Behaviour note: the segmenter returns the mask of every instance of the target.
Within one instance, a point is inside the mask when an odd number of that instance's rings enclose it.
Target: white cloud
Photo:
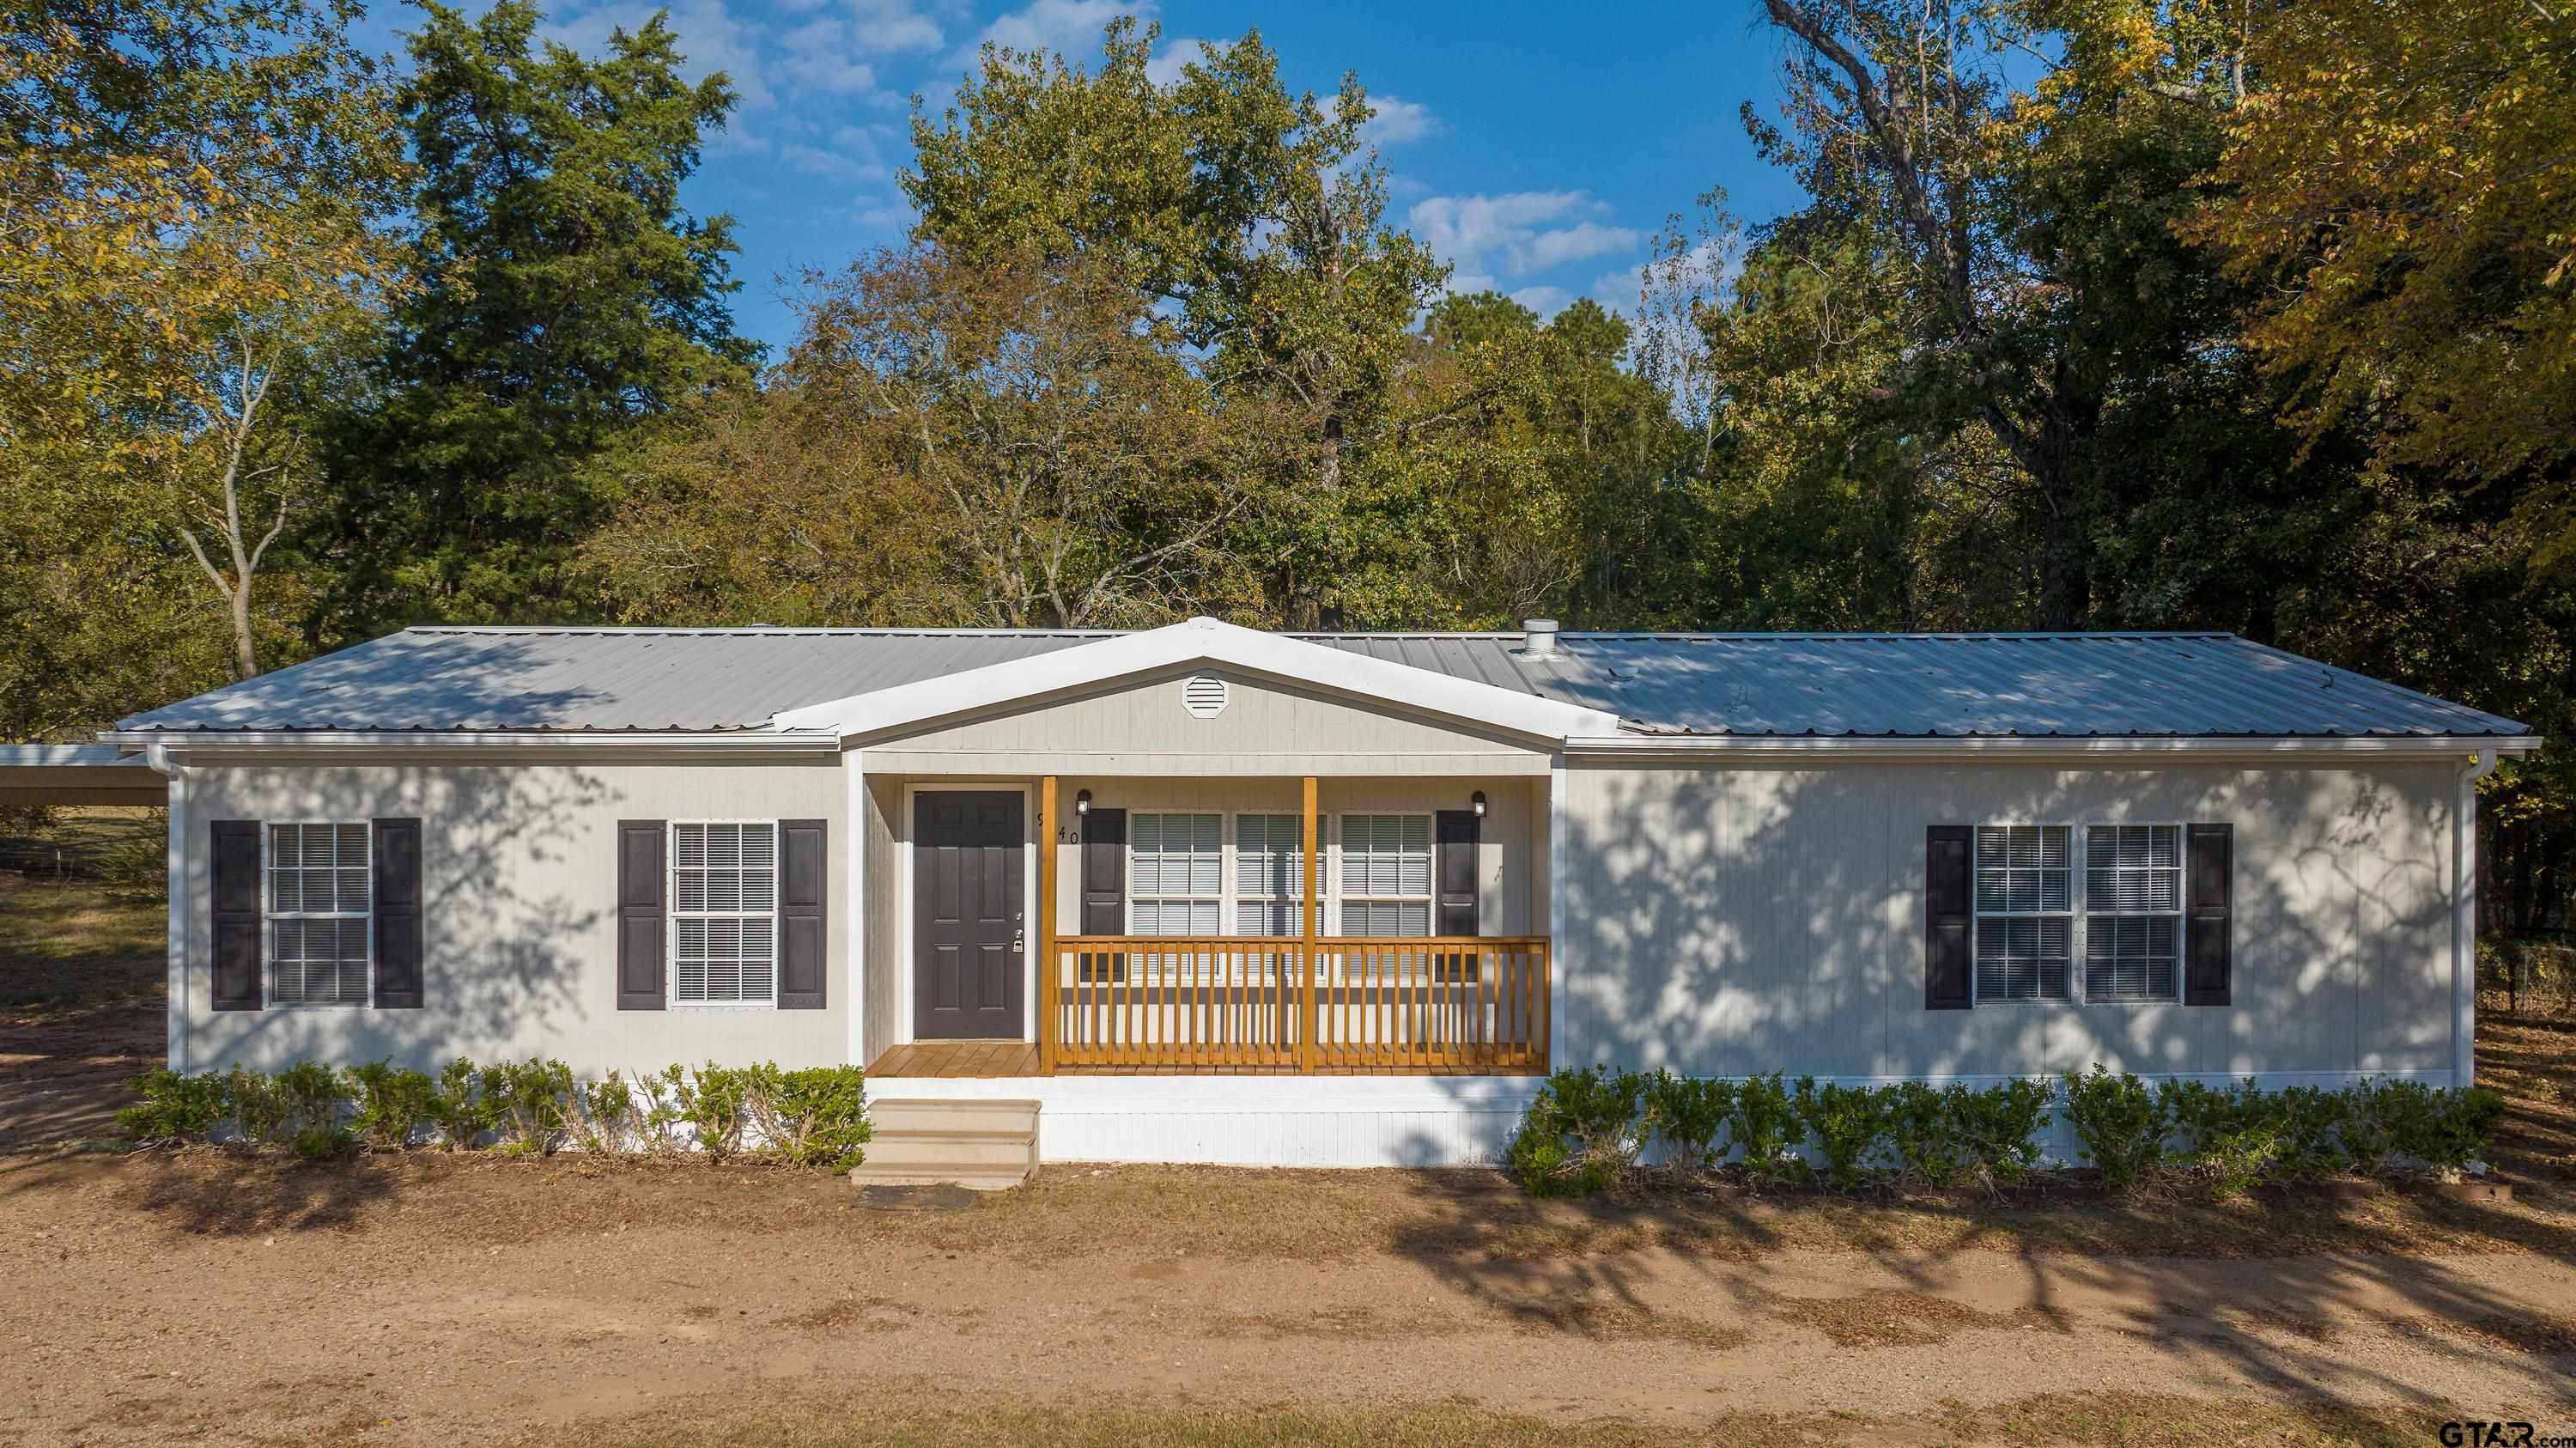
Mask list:
[[[1509,294],[1511,300],[1537,314],[1542,321],[1550,320],[1574,299],[1574,294],[1565,289],[1553,286],[1541,285],[1518,290]]]
[[[1437,133],[1442,129],[1442,124],[1426,105],[1404,100],[1392,94],[1379,94],[1368,98],[1374,114],[1361,130],[1363,145],[1380,149],[1409,143]]]
[[[901,0],[851,0],[859,41],[873,51],[892,52],[935,50],[943,43],[944,35],[939,25],[928,17],[914,12]]]
[[[1641,241],[1640,233],[1633,229],[1606,226],[1585,220],[1571,227],[1541,232],[1516,249],[1515,256],[1520,271],[1542,271],[1566,263],[1633,248]]]
[[[1158,7],[1149,0],[1036,0],[1024,8],[999,15],[952,59],[958,69],[972,69],[981,46],[988,43],[1018,50],[1054,51],[1072,61],[1087,63],[1096,56],[1105,26],[1122,15],[1133,15],[1141,21],[1150,20]]]
[[[1582,218],[1584,213],[1606,213],[1607,207],[1580,190],[1430,197],[1415,204],[1407,214],[1412,230],[1435,252],[1462,273],[1452,281],[1452,291],[1473,290],[1471,278],[1490,285],[1494,274],[1516,277],[1638,245],[1639,232]]]
[[[1170,86],[1180,79],[1184,66],[1201,59],[1203,47],[1209,43],[1196,36],[1164,39],[1146,67],[1148,78],[1158,86]]]
[[[1464,268],[1530,234],[1538,224],[1549,221],[1583,205],[1584,195],[1581,191],[1512,193],[1499,196],[1433,196],[1415,204],[1407,214],[1411,226],[1430,248]]]
[[[586,10],[561,10],[539,29],[539,37],[595,57],[605,51],[611,32],[622,28],[631,34],[641,29],[657,10],[668,9],[671,27],[685,60],[679,73],[692,83],[718,70],[726,72],[746,108],[766,107],[775,100],[767,82],[754,33],[729,13],[723,0],[679,0],[667,6],[637,0],[610,0]]]
[[[891,176],[875,137],[858,127],[843,125],[835,129],[827,145],[787,144],[780,149],[781,160],[807,174],[844,180],[882,182]]]
[[[780,61],[780,72],[793,88],[837,94],[864,94],[876,88],[875,68],[855,56],[859,45],[841,21],[825,17],[795,28],[783,37],[785,52]]]
[[[1647,280],[1648,264],[1640,264],[1601,275],[1590,285],[1589,294],[1602,304],[1634,320],[1639,316],[1641,293]],[[1686,269],[1699,278],[1701,287],[1713,285],[1721,295],[1730,287],[1737,262],[1716,239],[1707,239],[1692,246]]]
[[[852,216],[861,227],[874,231],[901,233],[908,232],[918,220],[917,212],[905,201],[898,197],[865,202]]]

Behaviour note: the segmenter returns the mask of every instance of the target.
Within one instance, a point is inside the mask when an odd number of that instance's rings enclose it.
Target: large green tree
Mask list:
[[[838,275],[810,278],[800,339],[760,387],[730,387],[686,406],[602,461],[626,501],[588,551],[620,613],[637,619],[1087,628],[1149,626],[1258,603],[1251,571],[1222,545],[1231,523],[1273,471],[1293,465],[1303,421],[1261,394],[1227,394],[1210,383],[1206,364],[1107,257],[957,256],[926,245],[870,258]]]
[[[1286,88],[1260,35],[1203,49],[1168,86],[1147,74],[1156,31],[1122,18],[1108,27],[1096,70],[1051,55],[988,47],[943,115],[914,115],[915,163],[902,182],[921,215],[920,236],[966,256],[1033,249],[1051,259],[1091,253],[1122,269],[1141,294],[1176,311],[1184,339],[1210,353],[1218,386],[1267,393],[1312,418],[1312,445],[1238,521],[1233,546],[1267,568],[1264,616],[1312,627],[1370,564],[1384,502],[1359,474],[1362,454],[1388,437],[1398,376],[1413,357],[1412,323],[1447,274],[1414,237],[1386,224],[1384,177],[1360,142],[1372,109],[1354,77],[1328,102]]]
[[[703,133],[725,121],[735,95],[723,74],[685,83],[677,40],[662,16],[612,35],[598,58],[533,39],[540,12],[527,0],[502,0],[477,18],[426,0],[399,100],[420,170],[414,292],[397,311],[378,366],[382,402],[345,422],[335,446],[339,491],[320,548],[337,570],[316,631],[330,639],[420,620],[499,621],[575,617],[585,609],[567,565],[609,507],[584,464],[630,427],[702,389],[738,378],[759,350],[731,330],[732,218],[690,216],[678,192],[698,164]]]
[[[0,662],[0,732],[15,737],[76,732],[131,709],[257,670],[260,647],[287,639],[302,585],[266,545],[309,499],[314,479],[292,399],[310,396],[334,354],[400,284],[400,263],[381,230],[403,175],[382,75],[346,36],[355,6],[302,0],[148,0],[103,6],[15,0],[0,6],[0,535],[0,625],[17,641]]]

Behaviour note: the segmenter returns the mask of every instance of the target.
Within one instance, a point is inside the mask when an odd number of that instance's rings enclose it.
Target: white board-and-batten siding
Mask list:
[[[1059,779],[1066,827],[1078,790],[1125,809],[1295,810],[1299,775],[1320,775],[1323,811],[1462,808],[1476,788],[1489,794],[1479,884],[1487,932],[1553,934],[1555,1060],[1736,1077],[1776,1069],[1848,1081],[2038,1076],[2100,1064],[2145,1073],[2330,1081],[2380,1072],[2445,1080],[2452,1070],[2451,849],[2459,770],[2448,762],[2336,768],[2199,764],[2123,769],[2036,764],[1640,765],[1555,756],[1529,744],[1232,672],[1226,710],[1198,719],[1181,702],[1183,673],[857,745],[861,790],[830,755],[802,763],[190,764],[186,800],[189,960],[178,1044],[190,1069],[386,1059],[431,1070],[448,1059],[562,1058],[585,1075],[707,1060],[812,1065],[853,1060],[850,1006],[862,996],[861,1062],[907,1037],[902,888],[908,790]],[[1923,1009],[1923,847],[1927,825],[1998,823],[2227,823],[2235,827],[2233,1005],[1995,1005],[1936,1013]],[[1536,1084],[1527,1078],[1065,1077],[1039,1081],[872,1082],[876,1094],[1040,1097],[1046,1159],[1353,1165],[1482,1161],[1499,1152]],[[827,879],[844,881],[855,830],[865,832],[858,919],[843,889],[831,894],[827,1009],[614,1009],[617,820],[824,818],[831,832]],[[427,1007],[416,1011],[307,1007],[214,1013],[208,1008],[208,821],[422,819]],[[1077,922],[1078,888],[1059,892],[1060,929]],[[1060,842],[1061,880],[1079,882],[1078,852]],[[854,947],[864,941],[865,982],[853,991]]]
[[[187,794],[189,939],[183,1061],[191,1071],[242,1065],[270,1071],[305,1058],[349,1065],[380,1060],[432,1071],[461,1055],[482,1062],[555,1056],[585,1076],[656,1069],[672,1063],[775,1061],[785,1067],[837,1064],[848,1059],[848,912],[834,889],[827,915],[826,1009],[785,1011],[763,1006],[670,1006],[656,1012],[616,1009],[617,821],[629,819],[825,819],[829,835],[826,880],[839,880],[847,839],[843,777],[837,759],[809,765],[719,763],[190,767]],[[210,821],[365,821],[386,816],[421,819],[425,1005],[417,1010],[305,1005],[218,1012],[210,1008]]]
[[[1568,770],[1558,1059],[1731,1077],[1780,1070],[1855,1081],[2048,1075],[2089,1069],[2337,1084],[2351,1075],[2390,1073],[2448,1079],[2452,1061],[2451,826],[2459,769],[2448,764],[2388,765],[2363,769],[2201,766],[2136,769],[1895,764],[1810,768],[1646,769],[1584,766]],[[1983,1003],[1971,1010],[1925,1010],[1925,829],[1935,824],[2231,823],[2234,832],[2231,1005]]]

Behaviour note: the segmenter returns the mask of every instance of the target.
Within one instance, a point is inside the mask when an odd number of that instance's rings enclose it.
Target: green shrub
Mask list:
[[[442,1071],[436,1082],[435,1119],[449,1151],[473,1150],[485,1134],[497,1128],[498,1106],[486,1090],[485,1073],[467,1058],[459,1057]]]
[[[1969,1172],[1988,1187],[2016,1184],[2028,1179],[2039,1167],[2042,1150],[2040,1135],[2051,1108],[2054,1093],[2046,1082],[2014,1079],[1979,1091],[1956,1083],[1943,1094],[1961,1141]]]
[[[339,1068],[306,1060],[286,1067],[271,1078],[272,1087],[283,1107],[285,1140],[299,1156],[314,1160],[342,1155],[354,1145],[354,1139],[343,1121],[344,1107],[350,1095],[349,1085]]]
[[[2194,1159],[2218,1138],[2261,1124],[2265,1116],[2268,1099],[2249,1078],[2240,1087],[2218,1086],[2187,1080],[2161,1082],[2155,1089],[2173,1133],[2181,1138],[2182,1155]]]
[[[1886,1099],[1868,1087],[1850,1087],[1831,1082],[1819,1085],[1813,1077],[1802,1077],[1796,1085],[1795,1107],[1806,1136],[1823,1159],[1824,1174],[1831,1185],[1846,1190],[1860,1184],[1868,1174],[1886,1126]]]
[[[2420,1082],[2408,1080],[2378,1082],[2373,1093],[2373,1112],[2387,1134],[2391,1155],[2430,1161],[2425,1151],[2433,1146],[2437,1130],[2434,1123],[2440,1108],[2433,1089]]]
[[[1961,1118],[1950,1099],[1953,1094],[1965,1094],[1966,1088],[1955,1084],[1945,1091],[1924,1083],[1908,1081],[1888,1087],[1881,1093],[1885,1143],[1900,1179],[1911,1183],[1943,1189],[1957,1185],[1967,1176],[1968,1159]]]
[[[1647,1079],[1638,1073],[1597,1066],[1558,1070],[1542,1085],[1511,1145],[1509,1158],[1525,1189],[1534,1195],[1590,1195],[1616,1186],[1632,1168],[1643,1143],[1638,1111]]]
[[[2469,1165],[2484,1158],[2507,1110],[2502,1096],[2489,1087],[2468,1087],[2428,1092],[2429,1105],[2412,1137],[2400,1137],[2400,1150],[2423,1161],[2446,1179],[2456,1179]]]
[[[2217,1133],[2192,1156],[2193,1164],[2203,1173],[2213,1196],[2222,1200],[2237,1198],[2253,1186],[2270,1179],[2284,1150],[2282,1133],[2272,1124],[2253,1124]]]
[[[514,1154],[551,1155],[562,1142],[568,1121],[577,1114],[576,1089],[570,1067],[560,1060],[532,1058],[523,1063],[501,1063],[483,1070],[481,1090],[501,1133],[504,1151]]]
[[[1758,1180],[1773,1181],[1803,1179],[1810,1169],[1803,1158],[1793,1153],[1803,1137],[1795,1101],[1784,1084],[1782,1073],[1745,1078],[1737,1088],[1734,1108],[1729,1117],[1729,1131],[1747,1173]]]
[[[765,1151],[790,1164],[822,1166],[837,1172],[857,1166],[864,1159],[862,1148],[872,1134],[865,1107],[864,1070],[854,1066],[822,1067],[780,1072],[774,1065],[761,1068],[753,1081],[752,1100]]]
[[[1645,1129],[1665,1144],[1664,1163],[1671,1170],[1686,1173],[1705,1172],[1723,1159],[1725,1148],[1718,1142],[1734,1109],[1737,1090],[1734,1082],[1717,1078],[1689,1078],[1660,1069],[1644,1084],[1643,1111]]]
[[[437,1082],[423,1072],[394,1067],[383,1061],[351,1068],[348,1075],[356,1091],[357,1109],[352,1125],[360,1140],[376,1149],[399,1150],[409,1146],[417,1132],[437,1126],[440,1120]]]
[[[158,1068],[140,1075],[132,1084],[141,1101],[120,1109],[115,1117],[121,1134],[141,1146],[189,1144],[205,1140],[229,1115],[225,1078],[215,1075],[190,1076]]]
[[[2342,1110],[2337,1129],[2337,1140],[2352,1169],[2367,1176],[2382,1173],[2396,1148],[2395,1130],[2390,1113],[2392,1104],[2381,1083],[2364,1081],[2347,1086],[2340,1094]]]
[[[2067,1073],[2064,1078],[2067,1117],[2088,1157],[2108,1185],[2119,1187],[2132,1184],[2165,1161],[2165,1138],[2171,1125],[2167,1098],[2133,1074],[2110,1075],[2097,1062],[2087,1074]]]
[[[689,1074],[676,1065],[667,1069],[663,1077],[676,1088],[676,1102],[681,1119],[692,1128],[696,1144],[712,1158],[723,1160],[739,1153],[746,1120],[746,1099],[751,1079],[744,1069],[723,1067],[711,1062]]]
[[[585,1088],[576,1084],[566,1127],[582,1150],[595,1153],[619,1152],[644,1142],[638,1113],[640,1097],[619,1071],[612,1069],[598,1082]]]
[[[677,1151],[685,1145],[677,1129],[687,1117],[680,1102],[687,1085],[685,1068],[675,1064],[658,1073],[638,1076],[633,1084],[637,1104],[634,1118],[641,1141],[648,1150],[658,1153]]]
[[[223,1076],[227,1114],[244,1142],[256,1146],[289,1144],[293,1133],[292,1114],[285,1095],[270,1076],[236,1065]]]
[[[2292,1087],[2278,1093],[2279,1116],[2277,1126],[2282,1142],[2277,1174],[2287,1180],[2309,1181],[2332,1175],[2347,1165],[2347,1154],[2338,1139],[2348,1105],[2344,1093],[2313,1087]]]

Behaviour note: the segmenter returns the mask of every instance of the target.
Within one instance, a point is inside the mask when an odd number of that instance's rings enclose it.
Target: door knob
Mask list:
[[[1024,930],[1015,929],[1011,947],[1014,954],[1024,953]]]

